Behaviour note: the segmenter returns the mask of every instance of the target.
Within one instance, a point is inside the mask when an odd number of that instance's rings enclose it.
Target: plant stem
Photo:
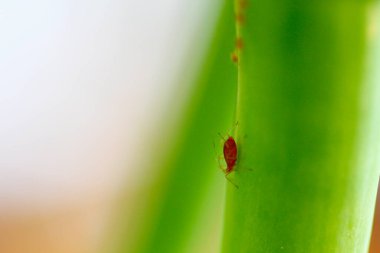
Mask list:
[[[314,1],[236,0],[236,14],[244,17],[238,22],[239,58],[238,82],[237,137],[239,154],[237,167],[233,179],[239,186],[239,191],[232,187],[228,188],[223,249],[223,253],[287,253],[333,253],[365,253],[368,249],[379,171],[378,151],[380,125],[373,125],[375,114],[379,114],[379,105],[371,102],[373,98],[369,92],[376,83],[367,84],[364,79],[369,3],[362,1]]]

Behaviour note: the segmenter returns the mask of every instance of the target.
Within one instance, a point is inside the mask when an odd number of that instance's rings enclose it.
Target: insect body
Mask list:
[[[231,136],[225,141],[223,149],[224,157],[227,167],[225,170],[225,174],[227,175],[232,172],[236,163],[237,159],[237,146],[235,140]]]
[[[219,134],[224,141],[223,149],[224,159],[226,163],[226,168],[225,170],[221,164],[220,165],[220,161],[218,158],[220,168],[224,173],[225,174],[225,178],[230,182],[238,189],[239,187],[230,179],[228,177],[229,174],[234,171],[235,166],[237,161],[237,145],[233,137],[229,136],[226,140],[223,136]]]

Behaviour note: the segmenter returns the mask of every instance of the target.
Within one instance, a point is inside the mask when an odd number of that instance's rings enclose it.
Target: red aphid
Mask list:
[[[224,144],[223,151],[225,161],[227,165],[227,167],[225,170],[226,175],[227,175],[232,172],[236,164],[237,158],[237,146],[235,140],[230,136],[225,142]]]

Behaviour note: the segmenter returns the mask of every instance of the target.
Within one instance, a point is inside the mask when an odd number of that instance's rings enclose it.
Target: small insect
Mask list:
[[[223,149],[224,158],[226,162],[227,166],[228,167],[224,170],[227,175],[232,172],[236,164],[237,158],[237,145],[233,137],[229,136],[227,140],[225,141]]]
[[[232,172],[233,172],[237,161],[238,155],[237,145],[236,142],[232,136],[228,136],[227,140],[221,135],[219,134],[222,139],[224,140],[223,151],[224,158],[227,167],[224,169],[222,165],[221,165],[219,160],[219,165],[221,169],[224,173],[225,174],[225,178],[230,182],[237,188],[240,188],[233,182],[228,177],[228,175]]]

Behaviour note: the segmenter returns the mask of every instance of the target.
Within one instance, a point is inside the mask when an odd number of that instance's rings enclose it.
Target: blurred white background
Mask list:
[[[169,98],[173,96],[173,87],[180,84],[173,82],[188,54],[187,50],[203,36],[193,36],[204,31],[211,24],[202,24],[202,17],[208,13],[216,1],[182,0],[137,1],[133,0],[64,0],[0,1],[0,190],[0,241],[2,253],[22,252],[21,245],[31,243],[48,245],[51,238],[50,252],[77,252],[86,252],[79,245],[95,241],[96,231],[100,232],[108,212],[107,207],[120,187],[133,188],[138,182],[138,176],[141,171],[137,170],[144,144],[154,131],[154,122],[158,121]],[[65,251],[62,246],[72,244],[74,248]],[[25,220],[19,217],[32,217],[32,222]],[[28,253],[33,252],[33,246],[28,245]],[[39,246],[35,246],[35,252],[40,252]],[[61,238],[70,234],[70,238]],[[61,246],[53,246],[59,242]]]
[[[202,0],[169,0],[151,1],[113,0],[79,1],[69,0],[43,1],[1,1],[0,6],[0,197],[1,211],[5,208],[32,206],[60,205],[75,198],[81,198],[85,195],[105,194],[105,189],[111,190],[122,172],[130,184],[134,183],[133,177],[138,171],[134,170],[141,149],[140,144],[148,132],[153,130],[151,125],[158,117],[158,111],[170,96],[174,86],[173,77],[186,53],[184,49],[195,43],[194,37],[202,16],[208,10]]]

